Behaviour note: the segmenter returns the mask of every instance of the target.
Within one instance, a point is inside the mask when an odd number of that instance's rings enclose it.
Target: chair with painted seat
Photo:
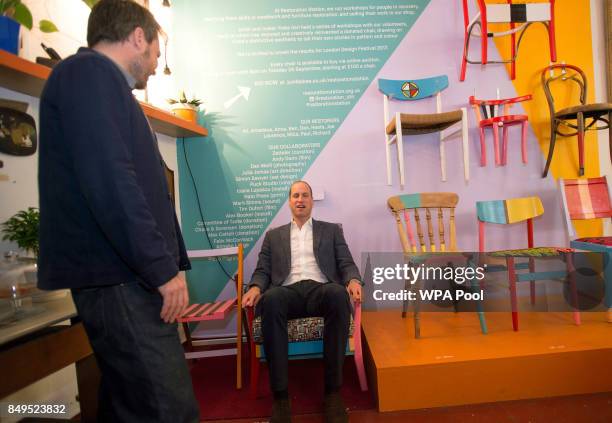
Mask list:
[[[455,211],[459,198],[455,193],[436,192],[432,193],[419,193],[394,196],[388,199],[387,204],[396,221],[396,226],[404,254],[410,266],[431,265],[438,264],[445,265],[449,262],[455,262],[459,261],[466,266],[470,266],[471,258],[460,253],[457,248],[456,239]],[[415,337],[420,339],[420,318],[419,301],[415,301],[414,316]],[[482,333],[486,335],[487,329],[482,304],[477,303],[477,310]],[[406,317],[408,303],[405,299],[403,303],[402,318]],[[427,240],[422,226],[422,214],[424,214],[427,233]],[[474,288],[479,284],[473,281],[466,289]],[[422,289],[422,281],[416,281],[417,289]],[[409,283],[407,279],[405,289],[409,290]],[[412,221],[416,230],[416,239]],[[438,236],[436,241],[435,232]]]
[[[461,68],[460,81],[465,81],[467,64],[480,64],[485,65],[489,63],[510,64],[510,76],[513,81],[516,76],[516,61],[521,41],[527,30],[533,23],[542,23],[548,31],[550,62],[556,62],[555,22],[554,15],[554,6],[555,0],[515,4],[510,0],[505,3],[488,3],[484,0],[476,0],[477,11],[471,20],[469,13],[468,0],[463,0],[464,45]],[[491,61],[488,57],[488,38],[510,37],[510,56],[508,60]],[[480,60],[473,60],[469,58],[470,37],[479,37],[481,46],[480,50]],[[489,24],[510,26],[502,31],[492,31]]]
[[[387,184],[392,185],[391,170],[391,144],[396,143],[400,185],[403,189],[405,184],[403,136],[408,135],[418,135],[440,132],[440,162],[442,177],[442,181],[446,181],[446,157],[444,143],[454,134],[461,131],[464,174],[465,181],[469,180],[468,122],[466,107],[442,113],[441,91],[447,88],[449,84],[448,77],[444,75],[429,78],[410,80],[400,80],[378,79],[378,87],[383,95],[386,163],[387,167]],[[436,113],[423,114],[403,113],[397,111],[390,116],[390,100],[403,102],[420,100],[436,96]],[[444,130],[456,125],[461,125],[458,129],[449,134]]]
[[[579,179],[558,179],[568,236],[570,240],[570,247],[580,250],[591,251],[605,254],[607,258],[604,269],[605,291],[605,305],[607,309],[607,320],[612,324],[612,236],[588,237],[577,238],[573,221],[579,221],[597,219],[612,219],[612,205],[610,192],[606,177]]]
[[[324,319],[320,317],[308,317],[287,320],[287,325],[289,344],[288,353],[289,359],[322,358]],[[255,317],[253,306],[246,309],[250,337],[249,341],[250,353],[250,392],[251,398],[257,398],[260,368],[260,362],[265,360],[265,352],[263,346],[263,339],[261,317]],[[363,358],[361,335],[361,303],[355,302],[353,306],[353,314],[351,318],[347,348],[347,355],[353,355],[361,390],[366,392],[368,388]]]
[[[485,226],[491,224],[511,225],[522,222],[526,222],[527,236],[527,248],[500,250],[486,253],[486,258],[503,259],[507,262],[505,266],[487,269],[487,271],[507,271],[511,303],[513,331],[518,331],[519,324],[518,315],[518,305],[517,282],[530,281],[530,304],[535,305],[535,280],[569,279],[574,320],[576,325],[580,325],[580,314],[577,307],[577,293],[574,279],[572,278],[573,270],[572,250],[564,247],[534,247],[533,219],[543,215],[544,210],[540,197],[530,197],[488,201],[480,201],[476,203],[478,226],[479,251],[485,253]],[[552,259],[565,261],[567,270],[559,271],[552,271],[536,272],[535,265],[535,258],[542,259]],[[523,262],[519,263],[517,259],[527,259],[527,263]],[[516,272],[527,268],[529,271],[522,273]]]
[[[548,102],[550,117],[550,140],[548,156],[542,177],[546,177],[552,160],[557,136],[566,137],[577,136],[579,163],[578,176],[584,176],[584,142],[585,132],[591,130],[602,130],[609,129],[612,118],[612,103],[587,103],[588,93],[588,83],[585,73],[577,66],[566,64],[556,64],[546,67],[541,74],[541,82]],[[552,84],[558,85],[554,90],[557,97],[571,98],[576,89],[579,94],[578,100],[573,102],[574,105],[558,110],[555,105]],[[610,161],[612,161],[612,131],[609,131]],[[563,82],[563,87],[558,84]]]
[[[203,303],[191,303],[178,320],[183,326],[186,338],[185,349],[186,360],[206,357],[230,355],[236,355],[236,389],[242,389],[242,346],[244,313],[242,307],[243,275],[243,245],[239,244],[235,247],[205,250],[191,250],[187,252],[190,259],[202,259],[217,260],[221,257],[236,256],[237,262],[237,271],[233,278],[235,283],[236,291],[236,297],[226,300]],[[202,346],[195,345],[199,338],[194,338],[191,324],[227,319],[233,315],[232,310],[236,310],[235,348],[210,349],[210,345],[225,344],[227,340],[226,334],[220,337],[212,336],[203,336],[201,341],[205,341],[206,345]]]
[[[493,135],[494,156],[496,165],[507,165],[508,127],[521,125],[521,152],[523,163],[527,164],[527,134],[528,116],[524,114],[510,114],[510,107],[515,104],[521,102],[531,100],[532,96],[529,94],[520,97],[490,100],[477,99],[473,95],[469,99],[469,103],[473,108],[477,118],[480,136],[481,156],[481,166],[486,166],[487,162],[486,154],[485,131],[486,128],[491,128]],[[499,136],[498,129],[503,129],[502,146],[501,158],[500,159]]]

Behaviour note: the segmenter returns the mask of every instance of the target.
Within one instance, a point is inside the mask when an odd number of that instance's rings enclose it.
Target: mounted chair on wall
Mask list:
[[[479,252],[485,252],[485,224],[493,224],[510,225],[526,221],[527,237],[527,248],[503,250],[488,252],[485,256],[505,259],[507,265],[500,270],[507,271],[511,301],[513,331],[518,331],[519,324],[518,315],[518,305],[517,282],[530,281],[530,303],[534,306],[536,293],[534,280],[569,279],[574,312],[574,321],[576,325],[580,325],[580,314],[577,308],[577,293],[574,279],[571,277],[573,270],[572,250],[560,247],[534,247],[533,219],[544,214],[544,210],[540,197],[516,198],[504,200],[480,201],[476,203],[479,232]],[[561,259],[566,261],[566,271],[553,271],[535,272],[535,258],[542,259]],[[516,259],[528,259],[528,263],[518,263]],[[516,271],[528,268],[528,272],[519,273]],[[500,271],[491,267],[487,271]]]
[[[469,258],[458,252],[456,242],[455,208],[459,200],[457,193],[419,193],[389,197],[387,204],[396,221],[396,225],[404,255],[411,266],[428,265],[436,264],[445,265],[449,262],[459,260],[468,264]],[[415,303],[414,316],[415,338],[420,338],[420,314],[417,300]],[[482,304],[478,301],[477,308],[482,333],[486,335],[487,329]],[[426,242],[421,222],[422,215],[418,211],[425,214],[427,233],[427,240]],[[406,299],[403,303],[402,317],[406,318],[407,306]],[[411,220],[414,221],[418,242],[416,242]],[[444,253],[457,252],[457,255],[441,254],[436,255],[435,252]],[[434,222],[437,222],[437,242],[435,235]],[[417,288],[422,288],[422,281],[417,281]],[[405,289],[409,289],[409,283],[407,279]]]
[[[612,218],[612,205],[609,187],[605,175],[604,177],[583,179],[559,179],[559,184],[564,214],[566,221],[568,233],[570,240],[570,246],[575,249],[602,253],[607,257],[604,258],[605,304],[607,308],[607,320],[612,324],[612,236],[576,238],[576,233],[573,222],[577,220],[608,219]]]
[[[442,181],[446,181],[446,158],[444,142],[451,136],[460,131],[462,135],[462,144],[464,175],[465,181],[469,180],[468,122],[466,107],[448,112],[442,112],[441,91],[447,88],[449,84],[447,75],[443,75],[424,79],[412,80],[397,80],[379,79],[378,84],[379,90],[383,93],[384,103],[385,147],[387,167],[387,184],[392,185],[391,172],[391,158],[390,147],[394,142],[397,147],[397,151],[400,185],[403,189],[405,183],[403,141],[403,135],[417,135],[440,132],[440,161],[442,176]],[[391,117],[389,111],[389,100],[408,101],[420,100],[436,95],[436,113],[422,114],[415,114],[395,112]],[[445,134],[445,129],[460,123],[461,127],[449,134]]]
[[[546,67],[541,74],[541,80],[549,106],[550,116],[550,142],[548,155],[544,171],[542,176],[546,178],[552,159],[557,136],[567,137],[578,136],[579,168],[578,176],[584,176],[584,140],[585,132],[589,130],[596,130],[609,129],[612,116],[612,103],[587,103],[588,91],[587,79],[585,73],[576,66],[564,64],[556,64]],[[552,82],[564,82],[564,96],[570,96],[573,88],[578,88],[580,94],[578,104],[555,111],[555,103],[551,88]],[[610,157],[612,161],[612,130],[609,134]],[[557,96],[562,91],[556,90]],[[561,127],[565,127],[565,131],[561,131]],[[571,82],[577,85],[569,84],[565,82]],[[598,122],[603,125],[598,126]]]
[[[527,164],[527,134],[528,116],[523,114],[519,115],[509,114],[510,107],[515,104],[521,102],[531,100],[533,96],[529,95],[519,96],[521,97],[490,100],[485,100],[477,99],[473,96],[469,97],[469,102],[472,106],[477,117],[480,136],[481,154],[481,166],[486,166],[487,162],[486,154],[485,129],[490,127],[493,133],[495,162],[496,165],[507,165],[508,128],[511,126],[521,125],[521,145],[522,159],[523,163]],[[499,129],[503,129],[502,148],[502,154],[500,160],[499,141]]]
[[[196,359],[206,357],[230,355],[236,355],[236,389],[242,389],[242,340],[243,328],[242,323],[244,316],[242,308],[243,274],[243,245],[240,244],[236,247],[206,250],[196,250],[188,251],[188,256],[192,259],[217,259],[224,256],[236,256],[238,265],[235,277],[236,297],[226,300],[203,303],[191,303],[178,320],[182,323],[186,338],[185,352],[186,359]],[[227,340],[227,336],[216,337],[212,336],[204,336],[200,339],[193,337],[190,324],[214,320],[221,320],[226,319],[230,316],[233,309],[237,310],[236,317],[235,348],[211,349],[207,345],[216,345],[220,342]],[[194,343],[199,340],[204,341],[208,344],[201,347]]]
[[[468,0],[463,0],[464,32],[464,46],[461,69],[460,82],[465,80],[467,63],[485,65],[489,63],[511,64],[511,79],[514,80],[516,75],[516,60],[522,39],[526,31],[533,23],[540,22],[546,26],[549,38],[550,60],[556,62],[555,26],[554,13],[554,0],[542,2],[533,2],[517,4],[513,4],[511,0],[507,0],[507,4],[499,3],[487,3],[483,0],[476,0],[478,11],[470,21],[468,4]],[[509,60],[493,61],[488,60],[488,38],[510,36],[511,45],[510,56]],[[479,37],[481,44],[481,59],[477,61],[468,58],[470,37]],[[494,32],[490,31],[489,24],[509,24],[509,30]],[[479,28],[479,32],[474,32],[475,27]],[[516,37],[518,32],[518,42]]]

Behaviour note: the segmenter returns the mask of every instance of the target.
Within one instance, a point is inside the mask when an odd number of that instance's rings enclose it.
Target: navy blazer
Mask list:
[[[117,284],[136,281],[157,287],[167,282],[181,270],[190,268],[184,245],[164,175],[164,166],[153,131],[119,67],[107,57],[88,48],[80,48],[78,53],[60,62],[53,70],[45,85],[40,102],[39,197],[40,203],[40,244],[38,284],[41,289],[77,288]]]
[[[317,264],[322,272],[330,282],[338,283],[346,286],[351,279],[362,280],[343,235],[342,230],[339,225],[313,219],[313,251]],[[249,287],[258,286],[263,293],[269,286],[281,286],[290,273],[291,263],[290,223],[271,230],[266,233],[259,255],[257,266],[253,274]]]

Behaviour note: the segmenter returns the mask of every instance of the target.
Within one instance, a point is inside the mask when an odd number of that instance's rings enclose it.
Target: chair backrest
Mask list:
[[[478,0],[478,5],[482,19],[488,23],[514,23],[537,22],[549,22],[554,14],[554,0],[539,2],[522,3],[518,4],[512,4],[512,0],[507,0],[507,4],[499,3],[486,3],[485,0]]]
[[[457,251],[455,217],[455,209],[459,199],[458,195],[454,193],[417,193],[390,197],[387,203],[396,220],[397,228],[404,253],[420,251],[424,252],[447,251]],[[421,222],[421,216],[418,209],[424,209],[427,228],[428,241],[426,244]],[[435,213],[438,231],[438,244],[434,236],[434,224],[431,212]],[[418,238],[418,248],[415,241],[414,232],[412,228],[411,220],[413,220]],[[449,242],[448,247],[445,237],[445,229],[448,221],[449,235]],[[412,211],[413,219],[409,218]]]
[[[423,99],[435,95],[448,87],[449,81],[447,75],[442,75],[428,78],[411,80],[400,80],[378,79],[378,88],[387,98],[402,101],[410,101]]]
[[[555,112],[554,101],[554,97],[552,93],[551,84],[554,82],[563,82],[567,89],[564,94],[567,98],[572,97],[572,93],[571,88],[574,88],[568,82],[577,84],[579,91],[579,102],[583,105],[587,103],[588,83],[585,73],[577,66],[566,64],[553,64],[543,69],[541,73],[541,82],[547,99],[552,119]],[[564,101],[565,104],[577,104],[576,102],[572,102]]]
[[[489,119],[503,115],[508,115],[510,107],[515,103],[531,100],[532,98],[531,94],[521,96],[512,98],[482,99],[478,99],[474,96],[469,96],[469,103],[473,108],[478,121]],[[500,111],[500,106],[504,107]],[[499,96],[499,89],[498,91],[498,98]]]
[[[535,197],[516,198],[504,200],[480,201],[476,203],[477,212],[477,216],[479,223],[479,251],[484,251],[485,245],[485,240],[484,227],[485,223],[506,224],[510,224],[527,221],[528,248],[533,247],[533,223],[532,219],[543,214],[544,210],[543,206],[539,197]]]
[[[566,218],[566,222],[570,238],[575,238],[576,234],[572,221],[612,217],[612,203],[610,199],[610,192],[606,177],[578,179],[559,179],[559,183],[564,213]]]

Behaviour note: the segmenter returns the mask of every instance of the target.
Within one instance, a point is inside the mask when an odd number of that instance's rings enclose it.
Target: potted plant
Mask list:
[[[171,98],[167,100],[172,107],[173,114],[186,120],[193,122],[197,122],[197,114],[199,107],[202,103],[202,101],[194,97],[189,101],[186,96],[184,91],[181,91],[178,100]]]
[[[32,15],[28,7],[20,0],[0,0],[0,48],[14,54],[18,54],[18,38],[20,26],[24,26],[30,30],[33,28],[33,20]],[[59,31],[54,23],[48,20],[39,20],[39,28],[42,32],[49,33]]]
[[[29,257],[26,260],[35,262],[39,252],[39,209],[30,206],[27,210],[22,210],[18,212],[1,225],[3,233],[2,240],[16,242],[19,248],[25,250]],[[37,274],[35,263],[28,269],[24,269],[24,274],[27,282],[31,284],[36,284]]]

